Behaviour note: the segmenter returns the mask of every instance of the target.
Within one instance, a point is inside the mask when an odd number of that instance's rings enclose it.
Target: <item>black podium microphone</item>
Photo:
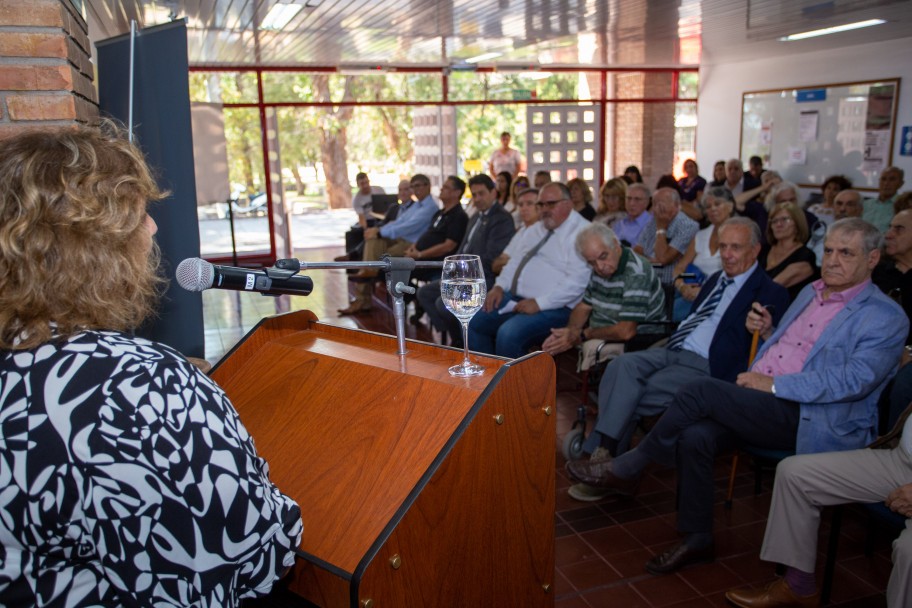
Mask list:
[[[214,265],[200,258],[187,258],[179,264],[176,271],[177,282],[183,288],[192,292],[200,292],[209,288],[256,292],[268,295],[309,295],[314,287],[311,277],[296,275],[285,278],[275,278],[268,276],[264,270],[260,270]]]

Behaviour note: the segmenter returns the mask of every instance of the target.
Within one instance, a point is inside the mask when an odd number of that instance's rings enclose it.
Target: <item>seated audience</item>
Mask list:
[[[863,218],[874,225],[884,233],[887,229],[894,213],[893,204],[898,192],[904,183],[904,171],[896,166],[885,169],[880,175],[878,197],[865,199],[863,205]]]
[[[764,236],[764,245],[768,244],[766,240],[767,228],[769,215],[775,206],[784,203],[790,203],[801,209],[798,196],[799,190],[795,184],[787,181],[781,181],[770,188],[763,205],[753,202],[748,204],[744,214],[757,222]],[[801,210],[805,218],[805,223],[808,228],[807,234],[810,235],[810,230],[818,224],[817,218],[807,210]],[[825,234],[825,224],[821,228]],[[805,244],[807,240],[807,235],[802,243]]]
[[[604,183],[600,189],[597,213],[593,221],[603,223],[612,228],[620,220],[626,216],[625,201],[627,189],[626,181],[621,178],[612,178]]]
[[[497,201],[506,208],[509,206],[512,181],[512,175],[508,172],[504,171],[497,174],[495,178],[497,198]]]
[[[765,171],[763,167],[763,161],[761,157],[754,155],[749,158],[749,170],[745,173],[744,180],[744,189],[749,190],[756,187],[761,184],[761,180],[762,176]]]
[[[727,178],[726,165],[726,161],[720,160],[714,163],[712,179],[709,184],[709,186],[724,186]]]
[[[885,235],[884,257],[873,273],[873,282],[889,297],[901,305],[911,321],[912,319],[912,254],[912,210],[903,210],[894,216]],[[906,342],[907,346],[912,346],[912,335]]]
[[[604,224],[594,223],[581,231],[577,236],[575,245],[578,252],[593,270],[582,299],[572,310],[566,327],[551,329],[551,334],[543,343],[542,350],[555,355],[590,340],[596,343],[607,341],[614,342],[618,348],[613,350],[614,355],[623,352],[623,345],[637,334],[639,323],[665,321],[663,289],[649,261],[620,244],[612,230]]]
[[[411,186],[417,200],[407,202],[401,206],[395,220],[377,228],[368,228],[365,232],[364,261],[377,261],[384,253],[400,258],[425,231],[431,225],[431,220],[439,209],[436,201],[431,195],[431,186],[429,178],[422,174],[416,174],[410,181]],[[374,269],[362,269],[352,277],[357,281],[355,298],[347,308],[339,309],[339,313],[344,315],[369,312],[371,308],[372,279],[377,276],[378,271]]]
[[[816,588],[815,567],[817,562],[817,544],[822,507],[849,503],[883,503],[891,510],[907,518],[912,518],[912,416],[908,416],[893,449],[865,449],[794,456],[785,459],[778,465],[766,530],[760,554],[761,559],[787,566],[784,575],[759,589],[743,588],[727,591],[726,597],[733,605],[745,608],[771,608],[784,606],[815,607],[819,605],[820,598]],[[887,605],[892,608],[912,606],[912,529],[908,525],[893,543],[893,567],[886,588]]]
[[[722,264],[719,248],[719,227],[732,216],[734,209],[733,197],[730,191],[723,187],[712,187],[704,193],[703,206],[710,225],[699,231],[675,266],[673,285],[676,289],[673,320],[680,321],[690,314],[693,303],[697,297],[706,278],[722,269]],[[685,273],[691,273],[697,275],[692,279],[684,279],[679,276]]]
[[[591,189],[586,181],[580,178],[574,178],[568,181],[567,186],[570,192],[574,210],[590,222],[595,218],[596,212],[591,203],[593,199],[593,195]]]
[[[863,203],[861,195],[858,191],[850,189],[841,191],[836,197],[834,201],[834,221],[849,218],[861,218],[863,213]]]
[[[492,265],[514,234],[513,221],[510,215],[496,199],[496,188],[492,179],[486,173],[469,178],[469,185],[477,211],[469,221],[458,250],[454,253],[480,255],[488,290],[493,285],[495,274]],[[440,295],[440,280],[427,282],[418,289],[417,298],[428,317],[432,326],[442,333],[448,334],[455,345],[462,346],[462,336],[461,325],[454,315],[443,305]],[[520,200],[521,210],[523,196]],[[462,192],[466,188],[463,183]]]
[[[740,159],[732,158],[727,161],[725,165],[726,177],[725,183],[721,184],[729,189],[736,197],[746,190],[750,190],[752,188],[745,188],[745,175],[743,169],[743,165]],[[754,188],[758,185],[751,182]]]
[[[894,215],[898,213],[903,210],[912,209],[912,190],[898,195],[894,201]]]
[[[552,182],[552,180],[550,172],[545,170],[539,170],[534,174],[533,185],[534,188],[539,190],[545,185]]]
[[[456,251],[463,239],[469,219],[460,201],[466,188],[465,182],[456,176],[449,176],[440,187],[440,200],[443,206],[434,215],[428,228],[415,243],[406,249],[404,256],[423,261],[440,261]],[[412,274],[420,280],[426,281],[439,278],[441,271],[436,269],[416,269]]]
[[[356,179],[358,190],[352,199],[352,205],[358,216],[358,222],[351,227],[345,234],[346,254],[335,258],[335,261],[347,261],[353,259],[361,259],[364,237],[364,231],[367,227],[375,225],[381,219],[373,216],[372,201],[373,194],[385,194],[384,190],[376,186],[371,186],[368,176],[363,172],[357,174]],[[409,187],[409,197],[412,195]],[[400,193],[402,185],[400,182]]]
[[[792,301],[804,287],[817,278],[815,254],[803,243],[807,241],[808,229],[804,214],[795,203],[779,203],[773,208],[766,231],[767,243],[763,248],[759,257],[759,262],[761,266],[773,280],[787,289]]]
[[[821,187],[822,195],[822,200],[818,203],[807,206],[807,210],[817,216],[822,221],[828,225],[835,221],[834,206],[835,198],[841,191],[851,189],[853,183],[842,175],[833,175],[826,179]]]
[[[624,172],[623,177],[628,181],[628,185],[636,183],[644,183],[643,178],[639,169],[636,165],[631,165],[626,168]]]
[[[584,452],[594,455],[588,462],[605,462],[607,455],[616,456],[627,450],[637,417],[659,414],[665,411],[678,389],[697,378],[710,376],[731,384],[747,367],[751,336],[743,327],[751,305],[757,302],[770,308],[774,319],[781,317],[789,303],[785,289],[772,282],[755,262],[761,248],[759,230],[753,222],[745,218],[731,218],[720,227],[718,244],[723,268],[707,280],[694,304],[694,311],[679,327],[666,346],[622,355],[608,364],[599,386],[599,413],[594,429],[584,444]],[[586,460],[578,460],[570,470],[572,477],[584,483],[575,487],[571,495],[597,497],[605,496],[610,492],[598,489],[599,482],[590,477],[581,478],[575,471],[585,471]],[[608,451],[597,451],[600,446]]]
[[[749,190],[742,192],[735,197],[735,202],[738,213],[750,217],[754,217],[758,212],[752,209],[755,206],[765,206],[768,202],[770,209],[773,203],[769,193],[772,188],[782,182],[782,178],[778,172],[773,170],[768,170],[763,172],[759,185]],[[750,207],[751,211],[747,211]]]
[[[238,606],[241,598],[266,594],[293,563],[302,532],[300,508],[269,480],[268,468],[224,392],[207,376],[171,347],[134,336],[134,331],[153,313],[163,282],[159,275],[155,222],[146,214],[149,203],[165,197],[151,176],[139,150],[107,123],[100,128],[68,127],[10,136],[0,148],[0,425],[3,489],[0,529],[0,606]]]
[[[626,215],[620,219],[615,221],[612,228],[622,244],[633,247],[638,243],[643,232],[652,219],[652,214],[646,210],[651,204],[651,193],[648,187],[643,184],[628,184],[626,188],[626,193],[624,205]]]
[[[703,197],[703,193],[707,186],[707,181],[699,174],[697,162],[692,159],[686,159],[683,164],[683,168],[685,176],[678,181],[678,186],[682,196],[682,209],[690,218],[700,222],[703,218],[703,212],[700,206]]]
[[[579,303],[589,278],[589,268],[574,248],[575,236],[589,223],[573,210],[569,191],[564,184],[555,182],[545,186],[539,193],[538,205],[541,210],[541,220],[530,228],[525,236],[523,249],[510,259],[488,293],[482,310],[473,317],[469,326],[470,347],[480,352],[515,358],[524,355],[532,344],[539,343],[549,335],[551,328],[566,325],[572,307]]]
[[[540,219],[540,210],[537,204],[539,190],[532,188],[528,188],[519,195],[518,205],[521,221],[521,225],[509,241],[509,243],[503,251],[492,263],[492,268],[494,275],[499,275],[503,268],[512,256],[523,247],[522,243],[529,228]],[[493,277],[488,287],[493,286]]]
[[[678,390],[663,416],[637,447],[610,461],[568,463],[567,472],[579,482],[632,494],[650,462],[678,467],[678,529],[685,535],[682,542],[647,561],[646,570],[654,574],[671,573],[687,565],[714,560],[713,520],[715,457],[719,451],[750,445],[769,450],[795,451],[800,454],[860,449],[875,437],[878,396],[896,369],[909,326],[903,311],[870,282],[871,272],[880,260],[881,232],[863,220],[851,219],[834,223],[827,237],[821,280],[804,289],[777,327],[769,311],[756,304],[748,315],[746,327],[764,340],[750,371],[738,375],[736,384],[716,379],[700,379]]]
[[[522,222],[518,207],[518,198],[520,193],[530,188],[529,178],[524,175],[519,175],[512,183],[510,190],[509,204],[504,206],[507,211],[513,216],[515,225],[517,229],[521,226]]]
[[[664,188],[657,191],[653,197],[653,216],[646,225],[635,248],[636,252],[644,255],[660,267],[659,273],[662,284],[671,284],[673,280],[674,266],[693,239],[699,228],[697,223],[680,212],[680,199],[676,190]]]

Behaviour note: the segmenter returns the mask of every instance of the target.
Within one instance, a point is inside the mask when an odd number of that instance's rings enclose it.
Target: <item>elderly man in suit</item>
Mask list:
[[[456,253],[480,255],[488,289],[492,288],[495,278],[492,268],[493,260],[498,257],[513,237],[515,230],[513,218],[496,199],[496,185],[489,175],[483,174],[471,177],[468,183],[477,212],[471,217],[464,237]],[[417,298],[434,328],[449,335],[454,346],[462,347],[462,335],[459,321],[445,308],[440,297],[440,280],[426,283],[417,291]]]
[[[716,452],[744,445],[803,454],[861,449],[875,437],[878,396],[896,370],[908,329],[908,320],[900,307],[873,285],[870,274],[879,261],[883,239],[879,230],[865,221],[853,218],[834,222],[827,236],[820,279],[804,288],[775,329],[769,312],[756,305],[748,316],[746,327],[765,339],[751,370],[739,375],[735,384],[715,379],[697,380],[677,392],[664,416],[636,448],[609,462],[568,471],[580,481],[629,493],[634,491],[648,463],[677,464],[679,480],[678,530],[686,536],[680,544],[650,559],[645,568],[653,574],[670,573],[684,566],[713,559],[713,469]]]
[[[760,233],[756,224],[747,218],[731,218],[719,228],[719,248],[723,269],[707,280],[694,303],[693,311],[682,323],[665,348],[656,348],[622,355],[607,366],[599,387],[599,414],[595,427],[584,445],[584,451],[592,454],[589,462],[600,462],[625,451],[638,417],[659,414],[668,406],[678,389],[695,378],[705,376],[733,383],[738,373],[747,370],[751,336],[743,326],[753,301],[768,306],[775,319],[779,319],[788,306],[788,291],[771,281],[756,262],[760,249]],[[579,500],[598,500],[610,492],[583,482],[570,487],[569,494]],[[568,466],[585,468],[590,463],[578,461]]]

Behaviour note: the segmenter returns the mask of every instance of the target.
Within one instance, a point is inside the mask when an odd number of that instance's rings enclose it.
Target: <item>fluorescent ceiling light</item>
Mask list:
[[[489,52],[465,60],[466,63],[476,63],[496,58],[502,56],[502,53],[496,52]]]
[[[779,38],[780,41],[791,41],[804,39],[858,29],[882,24],[887,21],[880,19],[871,19],[868,20],[841,25],[789,35]]]
[[[272,6],[261,24],[259,29],[281,30],[302,10],[303,6],[298,4],[278,2]]]

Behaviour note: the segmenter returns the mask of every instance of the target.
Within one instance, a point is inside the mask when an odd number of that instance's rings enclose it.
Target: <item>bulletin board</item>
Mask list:
[[[754,155],[764,158],[764,165],[779,172],[783,178],[804,187],[820,187],[827,177],[836,174],[845,175],[857,189],[877,189],[881,171],[891,166],[900,78],[886,80],[811,86],[799,88],[747,92],[743,93],[740,148],[740,158],[745,160]]]

